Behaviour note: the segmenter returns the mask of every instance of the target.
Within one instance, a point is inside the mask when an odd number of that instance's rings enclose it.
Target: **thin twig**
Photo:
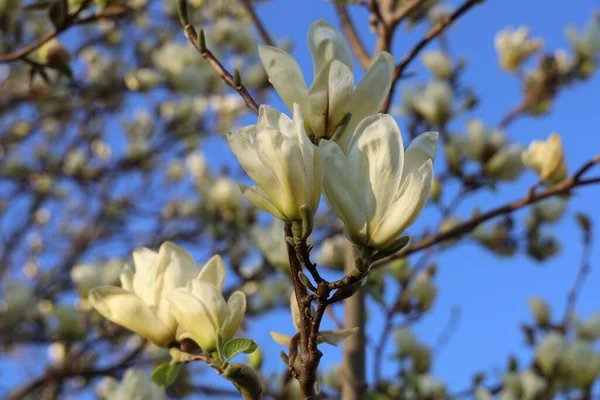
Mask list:
[[[568,193],[573,189],[577,187],[590,185],[600,183],[600,177],[596,177],[588,179],[580,179],[583,173],[587,171],[592,167],[600,163],[600,155],[598,155],[586,163],[571,177],[537,194],[530,196],[529,193],[524,197],[479,215],[463,223],[448,231],[424,238],[412,245],[406,247],[400,251],[388,257],[382,259],[374,263],[373,268],[379,267],[395,259],[402,258],[428,248],[434,245],[449,239],[456,238],[471,231],[484,222],[500,215],[511,213],[526,206],[556,195]]]
[[[347,9],[347,6],[342,4],[336,3],[335,8],[343,31],[362,69],[365,70],[371,65],[372,60],[366,48],[359,35]]]
[[[403,74],[406,68],[429,43],[443,32],[458,19],[473,7],[483,2],[485,0],[467,0],[453,13],[444,20],[434,25],[417,44],[412,50],[407,53],[400,63],[396,66],[394,71],[392,85],[386,101],[382,107],[381,112],[387,112],[391,104],[396,85],[399,79]]]
[[[251,1],[252,0],[241,0],[242,5],[243,5],[249,14],[264,43],[270,46],[274,46],[274,43],[264,25],[258,16]]]

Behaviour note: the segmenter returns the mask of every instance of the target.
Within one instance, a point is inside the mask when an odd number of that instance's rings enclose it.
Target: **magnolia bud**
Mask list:
[[[437,289],[433,283],[429,274],[425,272],[423,272],[418,275],[412,288],[412,292],[417,300],[417,305],[421,311],[426,311],[430,309],[437,295]]]
[[[536,349],[536,360],[541,370],[545,375],[550,376],[554,375],[565,349],[565,340],[560,334],[553,332],[547,335],[541,340]]]
[[[546,326],[550,323],[551,315],[551,310],[548,304],[544,300],[535,297],[531,297],[528,301],[529,308],[536,321],[538,325],[542,326]]]
[[[412,269],[409,262],[407,258],[402,258],[391,261],[387,265],[387,269],[388,267],[390,272],[400,284],[405,285],[409,281],[412,274]]]
[[[522,389],[523,399],[533,400],[538,398],[538,395],[542,393],[546,389],[547,385],[546,381],[531,370],[528,370],[520,374],[521,385]]]
[[[398,348],[398,357],[405,357],[410,355],[414,353],[418,345],[417,337],[407,328],[400,328],[396,330],[395,335],[396,344]]]
[[[413,370],[418,373],[421,374],[428,372],[431,366],[432,357],[431,350],[427,347],[423,345],[417,345],[414,349],[411,354]]]
[[[453,73],[453,69],[452,64],[448,56],[444,53],[440,51],[429,51],[425,52],[422,58],[424,64],[426,68],[434,74],[436,78],[444,80],[450,78]]]
[[[565,372],[568,374],[569,380],[574,386],[585,388],[592,384],[600,370],[600,355],[597,354],[593,345],[582,340],[577,340],[567,344],[561,362],[561,367],[565,368]]]

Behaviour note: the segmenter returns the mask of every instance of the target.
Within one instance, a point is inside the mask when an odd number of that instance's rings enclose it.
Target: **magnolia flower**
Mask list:
[[[525,166],[533,170],[540,175],[540,179],[549,183],[555,183],[564,179],[567,173],[566,166],[561,138],[557,133],[552,133],[545,142],[537,140],[533,141],[527,150],[523,152],[522,159]]]
[[[245,128],[237,133],[228,135],[229,145],[244,169],[258,186],[241,185],[242,192],[253,205],[284,221],[302,220],[301,206],[310,206],[313,213],[317,210],[320,198],[324,170],[321,154],[322,150],[313,144],[306,134],[300,107],[295,103],[293,120],[269,106],[260,106],[257,125]]]
[[[538,324],[544,326],[549,324],[551,316],[551,311],[549,306],[547,302],[542,299],[534,297],[531,297],[528,301],[529,308]]]
[[[553,332],[545,336],[539,343],[536,349],[536,357],[538,365],[544,374],[551,376],[553,375],[563,355],[566,346],[564,338],[559,334]]]
[[[557,222],[563,215],[566,209],[568,201],[564,198],[550,198],[542,201],[537,204],[533,207],[533,211],[536,217],[546,222]]]
[[[130,368],[124,374],[121,382],[111,377],[104,378],[96,390],[101,399],[112,400],[167,400],[165,389],[153,383],[150,379],[142,370]]]
[[[185,164],[192,177],[196,179],[201,181],[205,177],[207,173],[207,169],[206,160],[202,152],[193,152],[188,155],[185,160]]]
[[[343,269],[345,264],[346,256],[346,252],[348,241],[342,234],[325,239],[322,244],[320,251],[317,255],[317,260],[322,264],[329,266],[329,267]]]
[[[348,337],[359,330],[359,327],[340,330],[335,330],[319,331],[319,342],[324,342],[337,347],[340,344]],[[296,296],[294,292],[292,292],[290,298],[290,306],[293,322],[296,332],[299,332],[301,324],[301,316]],[[273,339],[279,344],[286,347],[289,347],[292,340],[291,336],[271,331],[270,334]]]
[[[501,149],[492,157],[486,162],[484,169],[486,175],[499,180],[509,181],[513,181],[518,178],[523,171],[524,167],[522,159],[523,148],[517,144],[512,144]]]
[[[537,399],[539,394],[540,394],[546,389],[547,385],[546,381],[531,370],[526,370],[520,374],[520,379],[522,391],[522,400],[533,400]]]
[[[138,69],[132,70],[126,74],[124,78],[125,84],[129,90],[136,91],[146,91],[152,89],[162,82],[163,76],[159,73],[153,69],[147,68],[142,68]]]
[[[221,335],[224,344],[233,337],[239,328],[244,318],[246,310],[246,295],[240,291],[233,292],[226,303],[221,292],[225,281],[226,272],[220,256],[216,256],[211,259],[217,261],[211,271],[210,279],[190,280],[185,288],[178,288],[166,296],[170,303],[172,312],[180,327],[177,333],[177,340],[191,339],[199,345],[205,353],[209,353],[217,349],[217,335]]]
[[[583,339],[594,340],[600,339],[600,311],[591,316],[585,321],[582,323],[576,323],[576,332],[578,337]]]
[[[291,111],[294,103],[298,103],[304,116],[307,132],[321,138],[331,139],[335,134],[338,140],[351,134],[362,119],[379,111],[387,96],[391,85],[395,63],[394,59],[388,52],[381,52],[367,71],[358,85],[354,86],[354,68],[351,50],[343,35],[327,22],[319,19],[310,26],[308,34],[308,45],[313,59],[314,81],[311,86],[307,87],[300,67],[291,55],[274,47],[266,46],[259,46],[259,55],[270,81],[285,104]],[[350,114],[349,121],[343,121],[346,114]],[[347,142],[341,139],[340,143],[344,148]]]
[[[439,379],[435,378],[430,375],[419,375],[417,379],[417,383],[419,390],[419,394],[418,398],[431,399],[442,399],[446,398],[446,388],[444,384]]]
[[[455,135],[451,137],[452,144],[462,155],[475,161],[484,162],[488,160],[502,148],[506,143],[506,139],[503,131],[498,129],[491,129],[484,124],[480,119],[472,119],[467,122],[466,127],[467,136]]]
[[[427,271],[423,271],[416,277],[415,282],[411,289],[417,301],[418,306],[422,311],[426,311],[430,309],[434,302],[438,292],[436,287],[432,281],[430,273]]]
[[[193,258],[187,251],[169,242],[165,242],[160,248],[158,253],[146,248],[137,248],[132,255],[135,266],[135,273],[126,267],[121,274],[121,288],[113,286],[101,286],[90,291],[88,296],[91,304],[102,316],[138,334],[159,346],[165,347],[176,340],[177,323],[165,296],[176,288],[184,286],[195,277],[199,280],[213,282],[220,279],[220,270],[224,268],[220,256],[215,256],[199,271]]]
[[[122,268],[122,263],[112,261],[101,265],[94,265],[84,264],[73,267],[70,274],[71,278],[82,297],[87,297],[89,291],[97,286],[110,285],[114,284],[118,281]]]
[[[24,284],[10,282],[4,285],[3,292],[3,298],[0,304],[0,314],[3,314],[3,318],[9,317],[11,319],[17,317],[22,319],[28,315],[32,311],[30,311],[36,301],[33,289]]]
[[[347,156],[335,142],[325,142],[323,146],[327,155],[327,168],[323,184],[324,193],[329,205],[344,222],[346,234],[350,241],[359,246],[370,247],[381,250],[394,245],[399,235],[415,221],[424,206],[430,191],[433,179],[433,163],[437,145],[438,133],[428,132],[421,135],[413,141],[405,152],[399,128],[391,116],[384,114],[378,114],[366,118],[359,124],[352,138]]]
[[[495,47],[500,59],[500,65],[505,69],[512,72],[517,71],[521,65],[525,61],[542,47],[543,41],[539,39],[531,39],[529,36],[529,31],[527,27],[521,27],[516,30],[512,30],[508,28],[496,34],[495,41]]]
[[[422,59],[423,63],[427,69],[433,73],[437,79],[447,79],[452,76],[453,72],[453,67],[450,59],[444,52],[440,51],[428,51],[423,54]]]
[[[239,188],[237,184],[227,176],[221,176],[216,179],[212,185],[208,193],[209,197],[217,204],[230,210],[237,210],[241,205],[243,198]]]
[[[255,226],[250,231],[250,235],[252,239],[269,263],[271,263],[275,268],[286,271],[289,271],[289,262],[286,242],[283,235],[284,230],[284,226],[283,222],[275,218],[269,227],[263,227]]]
[[[593,59],[600,50],[600,18],[595,17],[589,22],[579,34],[575,27],[570,25],[565,30],[565,34],[573,49],[576,55],[583,59]]]
[[[588,342],[581,340],[577,340],[567,344],[562,359],[562,366],[569,372],[569,380],[575,387],[586,387],[592,383],[600,371],[600,356],[596,351],[593,345]]]
[[[407,328],[398,328],[395,333],[395,339],[398,349],[398,357],[405,357],[414,354],[415,350],[419,344],[416,336]]]

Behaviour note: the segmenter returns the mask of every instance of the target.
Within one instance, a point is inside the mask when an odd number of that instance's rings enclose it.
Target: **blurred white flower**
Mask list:
[[[82,297],[87,297],[88,292],[92,289],[98,286],[109,285],[113,285],[118,281],[123,265],[119,260],[113,260],[102,264],[93,265],[91,264],[81,264],[73,267],[70,274],[71,278]]]
[[[431,81],[421,90],[415,93],[413,98],[409,100],[416,111],[432,126],[441,127],[451,118],[452,114],[453,92],[449,84],[445,82],[435,81]]]
[[[540,368],[546,375],[551,376],[556,372],[556,370],[565,350],[566,344],[562,335],[553,332],[546,335],[538,344],[535,351],[538,364]]]
[[[348,241],[344,235],[339,234],[328,238],[323,241],[319,252],[317,255],[317,259],[320,264],[323,264],[333,268],[342,269],[344,268],[346,257],[346,252]]]
[[[153,383],[150,379],[142,370],[129,368],[124,374],[121,382],[111,377],[107,377],[100,383],[96,389],[97,394],[104,400],[168,400],[164,389]]]
[[[527,27],[521,27],[515,30],[508,28],[496,34],[495,41],[495,45],[500,61],[500,65],[505,69],[512,72],[516,72],[519,68],[529,57],[542,48],[544,42],[539,39],[531,39],[529,36],[529,31]]]
[[[283,271],[289,271],[289,262],[287,250],[287,244],[284,238],[284,223],[278,219],[274,219],[268,227],[254,226],[250,231],[250,235],[255,244],[269,263],[270,263],[276,268]]]
[[[536,321],[538,325],[544,326],[548,325],[551,321],[551,311],[550,307],[546,301],[540,298],[535,297],[531,297],[528,301],[529,308]]]
[[[567,173],[567,169],[564,157],[564,152],[561,137],[556,133],[552,133],[546,141],[542,141],[536,140],[532,142],[527,150],[523,152],[522,159],[525,166],[533,170],[539,175],[541,180],[545,181],[551,184],[565,179]]]
[[[426,68],[434,74],[436,78],[444,80],[450,78],[454,72],[452,64],[450,59],[444,52],[440,51],[428,51],[423,54],[422,59],[424,64]]]
[[[597,16],[592,18],[592,20],[588,22],[581,32],[580,34],[573,25],[566,26],[565,33],[567,38],[576,55],[583,59],[594,59],[600,50],[600,20]]]

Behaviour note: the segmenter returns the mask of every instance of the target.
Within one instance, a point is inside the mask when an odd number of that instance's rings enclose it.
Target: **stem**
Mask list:
[[[342,378],[342,400],[356,400],[364,398],[364,392],[366,387],[365,368],[365,323],[366,319],[364,290],[361,288],[355,294],[344,301],[344,312],[345,316],[344,323],[347,329],[359,327],[359,331],[349,337],[344,341],[343,356],[343,363],[345,367],[344,375]],[[348,242],[346,252],[346,257],[345,270],[346,274],[350,274],[354,267],[354,254],[352,245]]]

